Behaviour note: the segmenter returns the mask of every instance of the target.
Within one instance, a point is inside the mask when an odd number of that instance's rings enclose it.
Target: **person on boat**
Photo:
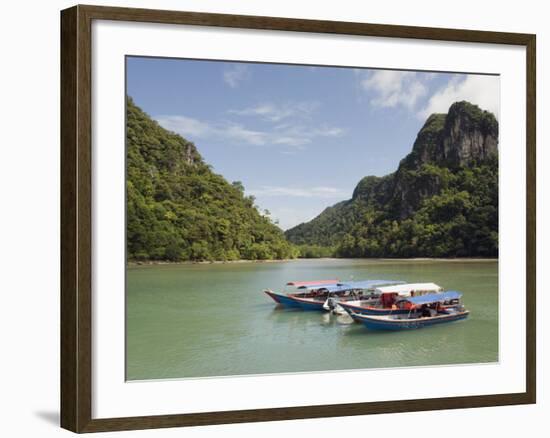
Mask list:
[[[431,317],[431,313],[430,310],[427,305],[423,305],[421,309],[421,317]]]

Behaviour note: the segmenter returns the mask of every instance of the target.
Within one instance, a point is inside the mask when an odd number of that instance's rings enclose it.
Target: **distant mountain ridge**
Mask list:
[[[418,134],[411,151],[400,163],[396,171],[383,177],[366,176],[357,184],[351,199],[327,208],[318,216],[309,222],[301,224],[285,232],[286,238],[297,245],[314,245],[333,248],[336,255],[358,257],[385,256],[495,256],[498,252],[498,125],[495,115],[465,101],[452,104],[447,114],[431,114]]]

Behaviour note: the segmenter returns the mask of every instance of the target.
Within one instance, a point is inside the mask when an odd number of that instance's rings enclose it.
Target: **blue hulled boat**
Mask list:
[[[291,292],[277,293],[268,289],[263,291],[278,304],[290,308],[300,308],[304,310],[322,310],[322,306],[324,301],[320,303],[320,309],[318,297],[319,298],[327,292],[329,287],[330,288],[336,287],[338,283],[337,279],[331,280],[303,281],[291,281],[286,284],[287,287],[293,287],[295,290]]]
[[[387,280],[372,280],[341,282],[337,280],[321,280],[319,281],[289,282],[286,286],[292,286],[296,288],[294,292],[277,293],[271,290],[265,290],[264,292],[280,305],[291,308],[298,308],[306,310],[329,311],[333,309],[341,302],[349,300],[359,300],[366,297],[369,291],[378,286],[384,284],[396,283],[395,281]]]
[[[372,330],[405,330],[416,329],[434,325],[466,319],[469,313],[459,301],[462,295],[459,291],[448,291],[440,293],[406,298],[403,300],[410,304],[410,311],[406,314],[400,314],[392,313],[385,315],[369,315],[350,312],[353,319],[363,324],[368,328]]]

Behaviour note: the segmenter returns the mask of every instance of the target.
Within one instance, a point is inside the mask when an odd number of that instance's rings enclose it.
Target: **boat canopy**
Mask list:
[[[441,293],[424,295],[407,298],[404,300],[416,305],[429,304],[439,302],[443,302],[458,299],[462,296],[462,293],[457,291],[448,291]]]
[[[349,281],[338,283],[338,286],[344,287],[347,289],[368,289],[375,288],[379,286],[391,284],[403,284],[403,281],[385,280],[362,280],[360,281]]]
[[[337,285],[337,284],[339,280],[338,279],[334,279],[332,280],[327,280],[305,281],[291,281],[287,283],[287,286],[294,286],[298,288],[302,288],[319,286],[328,285]]]
[[[408,296],[412,292],[418,293],[421,292],[439,292],[443,289],[438,285],[434,283],[406,283],[404,284],[400,284],[388,286],[381,287],[377,287],[376,291],[380,293],[396,293],[401,296]]]
[[[329,292],[337,292],[358,289],[371,289],[383,284],[405,283],[404,282],[388,280],[362,280],[360,281],[353,281],[339,282],[332,284],[317,284],[305,286],[299,286],[300,289],[314,290],[321,289],[326,290]]]
[[[333,284],[335,285],[330,285],[318,287],[310,287],[307,289],[311,290],[318,289],[325,290],[329,292],[339,292],[349,290],[349,288],[344,287],[341,285]]]
[[[352,289],[351,287],[346,287],[348,286],[338,283],[333,283],[335,284],[318,285],[302,286],[298,288],[301,289],[307,289],[308,291],[317,290],[325,290],[329,292],[335,292],[344,291]]]

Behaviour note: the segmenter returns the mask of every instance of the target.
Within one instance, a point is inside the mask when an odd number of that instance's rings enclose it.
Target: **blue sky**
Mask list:
[[[127,62],[127,92],[140,107],[164,127],[194,142],[204,159],[229,181],[242,181],[247,194],[256,196],[256,203],[262,210],[267,209],[282,228],[286,229],[313,218],[334,203],[350,198],[358,180],[367,175],[384,175],[395,170],[399,162],[411,149],[417,133],[430,113],[446,111],[454,101],[467,100],[499,115],[499,78],[494,76],[327,67],[318,67],[171,59],[128,57]]]

